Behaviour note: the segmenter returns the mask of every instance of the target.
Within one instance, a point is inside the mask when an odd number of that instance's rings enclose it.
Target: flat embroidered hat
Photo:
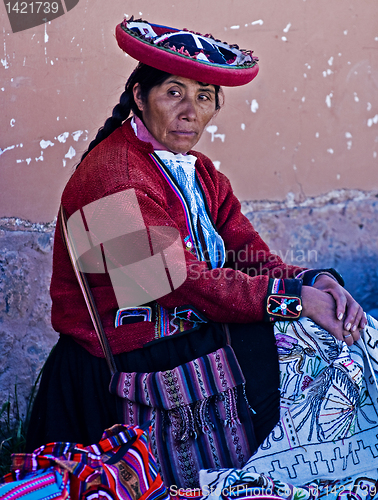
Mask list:
[[[248,83],[256,77],[259,69],[257,62],[259,58],[253,57],[251,51],[242,50],[236,45],[230,45],[215,39],[210,35],[203,35],[186,30],[180,30],[164,26],[152,24],[141,20],[134,20],[132,16],[129,20],[126,19],[116,27],[116,36],[118,44],[122,50],[140,62],[166,72],[209,84],[227,86],[240,86]]]

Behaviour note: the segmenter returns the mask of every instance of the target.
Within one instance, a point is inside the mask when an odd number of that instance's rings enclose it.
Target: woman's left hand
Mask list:
[[[334,298],[336,305],[336,314],[339,321],[343,321],[345,330],[349,331],[352,334],[354,342],[360,338],[359,330],[365,328],[367,321],[362,308],[353,298],[348,291],[339,284],[339,283],[329,276],[322,274],[316,280],[313,287],[330,294]]]

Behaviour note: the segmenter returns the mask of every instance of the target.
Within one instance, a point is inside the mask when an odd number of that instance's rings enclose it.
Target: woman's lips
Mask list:
[[[196,136],[197,134],[197,132],[193,131],[179,131],[175,130],[177,131],[172,131],[171,133],[182,136]]]

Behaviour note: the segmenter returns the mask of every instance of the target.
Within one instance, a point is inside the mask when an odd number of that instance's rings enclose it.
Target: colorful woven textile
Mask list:
[[[206,318],[189,306],[183,306],[175,308],[173,312],[166,309],[161,306],[157,302],[154,304],[155,308],[155,339],[161,338],[184,332],[190,330],[198,329],[201,325],[208,322]]]
[[[250,408],[244,396],[244,378],[232,348],[228,345],[214,352],[167,371],[150,373],[116,373],[112,378],[111,391],[124,399],[123,410],[123,420],[131,425],[151,420],[153,431],[151,437],[152,445],[166,485],[189,488],[195,488],[199,486],[198,474],[200,469],[214,467],[216,468],[243,465],[256,447]]]
[[[13,455],[12,472],[3,478],[5,485],[0,487],[0,500],[14,500],[25,497],[29,500],[56,499],[68,498],[77,500],[105,498],[109,500],[168,500],[169,496],[159,474],[155,460],[151,452],[148,425],[145,429],[134,426],[117,425],[105,431],[99,444],[85,447],[79,444],[67,443],[52,443],[38,448],[33,454],[17,454]]]
[[[69,498],[69,476],[68,471],[62,472],[51,467],[50,468],[39,470],[35,472],[26,474],[22,480],[14,481],[11,473],[5,477],[5,484],[0,485],[0,500],[15,500],[21,498],[25,500],[38,500],[45,499],[64,500]]]
[[[312,498],[378,498],[378,457],[377,446],[378,424],[378,349],[378,322],[368,315],[368,325],[362,333],[361,339],[350,347],[336,339],[307,318],[294,322],[277,322],[274,328],[279,355],[281,378],[281,420],[243,468],[218,471],[201,471],[201,485],[204,496],[215,498],[225,497],[242,495],[242,485],[248,485],[253,495],[265,495],[282,498],[300,498],[304,500]]]

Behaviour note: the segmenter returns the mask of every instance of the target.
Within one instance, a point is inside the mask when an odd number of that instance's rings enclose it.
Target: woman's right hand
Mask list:
[[[348,330],[345,329],[343,319],[339,320],[337,317],[336,302],[334,298],[331,294],[310,286],[302,286],[302,307],[303,307],[301,316],[310,318],[310,319],[334,336],[337,340],[345,341],[348,346],[352,345],[356,341],[361,337],[358,329],[354,331]]]

